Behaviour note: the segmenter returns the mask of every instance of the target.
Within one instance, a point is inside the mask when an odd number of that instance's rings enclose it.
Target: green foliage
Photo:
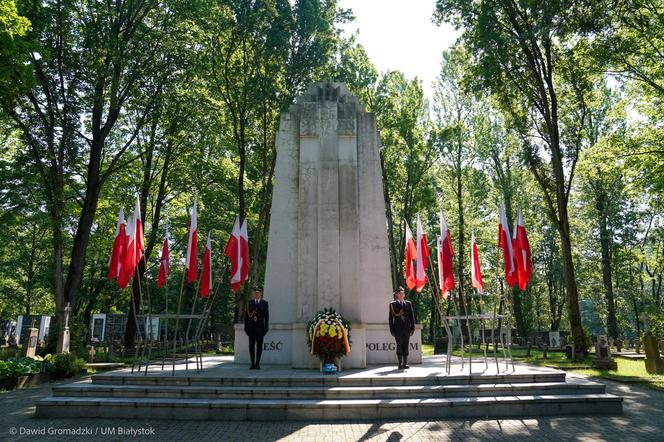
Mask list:
[[[15,358],[11,358],[7,360],[0,360],[0,380],[33,374],[37,374],[41,371],[42,361],[41,359],[37,359],[25,357],[19,357]]]
[[[45,359],[52,364],[52,372],[59,377],[71,377],[76,375],[85,369],[85,361],[79,358],[73,353],[62,353],[60,354],[48,355]]]

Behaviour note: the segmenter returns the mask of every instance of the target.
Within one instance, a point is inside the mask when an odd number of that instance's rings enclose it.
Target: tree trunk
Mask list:
[[[515,284],[511,291],[512,293],[512,299],[514,310],[513,315],[514,313],[518,335],[524,338],[527,337],[527,332],[523,313],[521,301],[521,297],[524,292],[520,291],[518,286]]]
[[[601,263],[603,279],[603,283],[605,291],[605,298],[607,306],[607,334],[617,340],[618,337],[618,328],[616,316],[616,310],[612,282],[611,249],[611,241],[612,243],[611,233],[607,226],[607,221],[606,206],[604,197],[609,195],[602,194],[597,196],[596,207],[600,216],[599,224],[600,234],[601,256]]]
[[[586,340],[582,324],[578,296],[578,289],[575,278],[575,274],[573,258],[569,236],[569,228],[567,222],[567,214],[565,210],[565,224],[567,232],[561,232],[561,251],[563,255],[563,270],[568,302],[568,313],[575,350],[576,355],[588,355],[588,350]]]

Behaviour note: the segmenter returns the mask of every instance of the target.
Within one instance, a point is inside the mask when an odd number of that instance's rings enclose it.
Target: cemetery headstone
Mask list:
[[[549,346],[547,343],[544,343],[542,347],[543,353],[543,359],[547,359],[548,350]]]
[[[26,357],[35,357],[37,345],[38,329],[34,327],[29,327],[26,331],[23,342],[22,355]]]
[[[90,363],[94,363],[94,358],[96,354],[96,350],[94,346],[90,345],[88,349],[88,362]]]
[[[636,338],[634,341],[636,352],[638,354],[640,354],[641,346],[641,342],[640,338]]]
[[[617,370],[617,365],[616,361],[612,358],[611,353],[611,349],[609,343],[606,336],[602,335],[597,337],[596,344],[596,356],[593,362],[593,366],[600,369]]]
[[[70,333],[68,325],[69,315],[72,310],[68,302],[64,310],[64,328],[60,331],[60,335],[58,340],[58,344],[56,349],[57,353],[69,353],[70,345]]]
[[[622,349],[623,342],[622,339],[618,338],[615,342],[616,346],[616,351],[617,353],[621,353]]]
[[[649,330],[643,335],[644,344],[644,348],[646,356],[645,362],[646,370],[649,374],[664,374],[664,360],[661,359],[656,339]]]
[[[552,348],[560,348],[561,346],[561,341],[560,332],[558,331],[550,331],[549,334],[549,347]]]

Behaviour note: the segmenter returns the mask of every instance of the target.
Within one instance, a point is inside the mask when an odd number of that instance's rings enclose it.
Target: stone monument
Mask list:
[[[69,353],[70,345],[70,333],[68,325],[69,316],[72,309],[68,302],[64,308],[64,319],[63,328],[59,332],[58,340],[56,350],[57,353]]]
[[[319,368],[319,361],[309,353],[306,335],[307,323],[318,310],[332,307],[351,323],[351,353],[342,360],[343,368],[360,368],[369,364],[396,363],[395,344],[388,327],[388,303],[393,299],[386,226],[385,207],[380,162],[380,142],[374,114],[366,112],[359,100],[350,93],[344,84],[326,81],[313,84],[281,117],[276,140],[277,153],[264,287],[265,298],[270,304],[270,331],[265,337],[262,363],[284,364],[299,368]],[[235,326],[235,361],[249,363],[247,337],[241,324]],[[419,323],[411,340],[409,363],[421,363],[421,327]]]
[[[25,335],[23,341],[22,356],[34,358],[36,354],[36,350],[38,341],[38,329],[33,326],[26,329]]]
[[[617,370],[617,363],[612,357],[611,352],[611,348],[606,336],[601,335],[597,337],[596,346],[596,351],[595,358],[593,362],[593,366],[600,369]]]
[[[664,374],[664,360],[661,359],[655,336],[648,330],[643,337],[644,347],[646,355],[645,363],[646,371],[650,374]]]

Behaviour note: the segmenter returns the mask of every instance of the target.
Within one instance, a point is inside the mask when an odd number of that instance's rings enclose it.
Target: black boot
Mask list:
[[[404,355],[403,358],[403,363],[402,367],[403,369],[407,369],[411,368],[407,365],[407,355]]]
[[[398,368],[399,370],[403,369],[403,364],[402,359],[403,359],[402,355],[397,355],[398,361]]]
[[[256,359],[254,367],[256,369],[260,369],[260,361],[262,353],[262,348],[260,347],[258,347],[256,353]]]
[[[255,361],[255,352],[254,347],[252,344],[249,349],[249,351],[251,363],[250,369],[254,369],[256,368]]]

